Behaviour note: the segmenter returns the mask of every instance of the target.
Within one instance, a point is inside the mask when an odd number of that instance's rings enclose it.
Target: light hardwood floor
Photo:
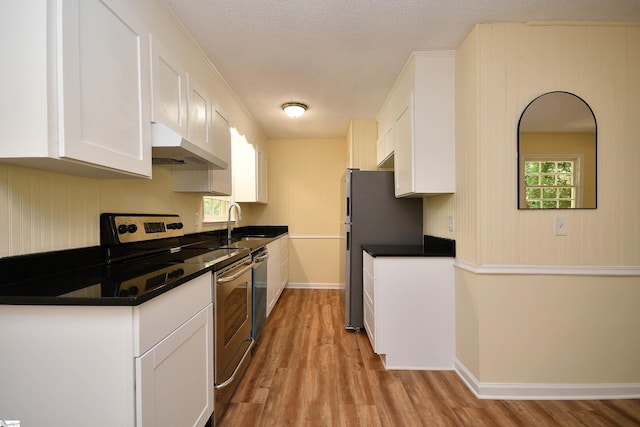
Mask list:
[[[378,356],[374,354],[365,332],[349,332],[344,329],[338,290],[285,289],[276,307],[268,319],[248,370],[218,426],[393,426],[579,426],[583,427],[618,426],[640,426],[640,400],[570,401],[502,401],[477,399],[453,371],[385,371]]]

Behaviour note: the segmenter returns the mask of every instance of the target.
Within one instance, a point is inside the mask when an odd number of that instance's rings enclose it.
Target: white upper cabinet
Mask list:
[[[236,136],[232,136],[232,166],[233,188],[233,194],[235,202],[250,202],[267,203],[268,199],[268,181],[267,158],[265,154],[257,147],[249,143],[242,137]]]
[[[394,137],[394,131],[393,127],[387,127],[386,131],[379,128],[379,132],[380,138],[377,142],[377,161],[378,167],[383,168],[393,167],[394,161],[394,152],[395,148]]]
[[[230,196],[232,193],[232,176],[231,153],[230,126],[226,118],[217,110],[213,110],[212,117],[213,146],[215,155],[226,162],[229,166],[225,169],[205,169],[189,170],[175,169],[172,171],[173,191],[182,192],[199,192],[223,196]]]
[[[182,136],[187,137],[186,96],[186,72],[179,60],[159,43],[150,36],[151,48],[151,92],[152,100],[151,121],[155,123],[163,123]]]
[[[188,130],[187,136],[189,140],[209,152],[213,153],[212,134],[211,126],[212,122],[212,102],[207,90],[195,80],[193,76],[187,74],[187,84]]]
[[[10,2],[4,5],[0,25],[2,35],[0,45],[5,63],[0,75],[3,95],[0,99],[0,112],[4,122],[0,129],[0,160],[35,167],[94,177],[112,177],[125,175],[151,176],[149,75],[148,30],[135,13],[131,13],[125,1],[71,0],[62,2]]]
[[[226,118],[216,110],[212,111],[214,153],[217,157],[227,162],[228,166],[226,169],[216,170],[212,170],[212,192],[221,195],[231,195],[232,191],[232,173],[231,150],[231,142],[230,127]]]
[[[455,192],[455,51],[435,51],[433,52],[414,52],[405,66],[378,115],[379,132],[387,138],[388,133],[392,131],[395,184],[396,197],[420,197],[429,195]]]

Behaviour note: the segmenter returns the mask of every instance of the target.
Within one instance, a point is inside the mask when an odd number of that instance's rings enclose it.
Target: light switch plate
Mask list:
[[[567,236],[568,234],[568,229],[567,218],[568,217],[559,215],[554,217],[554,235],[559,236]]]

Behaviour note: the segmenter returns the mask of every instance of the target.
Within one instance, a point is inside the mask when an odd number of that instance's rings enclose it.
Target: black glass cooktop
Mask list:
[[[105,305],[136,305],[202,274],[217,270],[249,254],[249,250],[235,249],[211,249],[202,247],[177,249],[172,253],[163,253],[143,258],[110,264],[105,264],[40,275],[0,285],[0,303],[23,304]]]

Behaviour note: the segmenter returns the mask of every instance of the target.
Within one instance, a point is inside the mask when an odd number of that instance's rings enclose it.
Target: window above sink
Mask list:
[[[229,206],[232,202],[231,197],[225,196],[203,196],[203,222],[208,223],[226,222],[228,219],[228,212]],[[237,221],[237,215],[235,209],[232,213],[232,221]]]

